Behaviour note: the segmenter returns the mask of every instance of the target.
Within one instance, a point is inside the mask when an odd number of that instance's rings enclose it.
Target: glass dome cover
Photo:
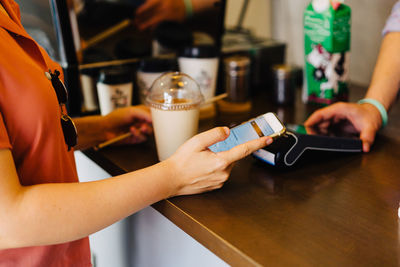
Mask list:
[[[155,80],[152,85],[146,99],[146,104],[151,107],[164,110],[183,110],[196,108],[201,105],[204,100],[204,98],[201,92],[200,87],[196,81],[188,75],[180,72],[167,72]]]

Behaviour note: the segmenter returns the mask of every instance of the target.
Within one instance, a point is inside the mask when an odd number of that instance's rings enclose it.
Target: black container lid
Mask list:
[[[185,47],[180,51],[179,55],[180,57],[195,58],[214,58],[218,56],[218,52],[215,46],[213,45],[199,45],[195,46],[189,46]]]
[[[183,24],[177,22],[169,21],[164,21],[157,26],[154,32],[154,38],[163,46],[173,49],[179,49],[185,46],[191,45],[193,42],[193,35],[190,29]]]
[[[104,51],[97,49],[91,48],[93,49],[90,49],[84,50],[82,57],[82,64],[87,64],[99,62],[112,60],[112,57],[110,56]],[[100,68],[85,68],[80,70],[80,73],[94,77],[97,77],[99,74]]]
[[[134,37],[130,37],[123,39],[115,44],[114,52],[115,56],[119,59],[123,59],[140,57],[149,56],[151,55],[151,40],[149,39],[143,38],[140,36],[136,36]]]
[[[133,74],[132,75],[132,70],[128,68],[106,68],[108,69],[103,69],[100,71],[100,75],[98,81],[98,82],[106,84],[114,85],[119,84],[123,84],[132,82]]]
[[[140,61],[138,69],[139,71],[153,73],[158,73],[177,70],[177,62],[175,58],[174,59],[164,58],[156,58],[152,57],[154,58],[145,58]]]

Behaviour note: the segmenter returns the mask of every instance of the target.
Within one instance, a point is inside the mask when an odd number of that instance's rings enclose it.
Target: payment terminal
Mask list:
[[[301,125],[291,125],[286,125],[287,130],[285,135],[278,138],[270,145],[253,153],[253,156],[271,165],[279,167],[292,167],[306,151],[335,152],[355,153],[362,152],[362,142],[356,135],[333,132],[323,133],[313,130],[308,129]]]

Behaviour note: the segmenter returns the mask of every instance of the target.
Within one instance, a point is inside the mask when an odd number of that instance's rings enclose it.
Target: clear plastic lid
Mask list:
[[[169,72],[164,74],[155,80],[152,85],[146,99],[146,104],[151,107],[164,110],[181,110],[197,108],[204,100],[203,96],[201,93],[198,83],[192,78],[186,74],[178,72]]]

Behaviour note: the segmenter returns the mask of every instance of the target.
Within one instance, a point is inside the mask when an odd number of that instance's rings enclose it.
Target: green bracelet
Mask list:
[[[193,11],[192,0],[184,0],[185,11],[186,13],[186,18],[191,18],[193,15]]]
[[[386,110],[384,106],[378,101],[374,99],[368,98],[364,99],[362,99],[357,102],[359,104],[367,103],[371,104],[377,108],[380,113],[382,121],[382,128],[386,126],[388,122],[388,115]]]

